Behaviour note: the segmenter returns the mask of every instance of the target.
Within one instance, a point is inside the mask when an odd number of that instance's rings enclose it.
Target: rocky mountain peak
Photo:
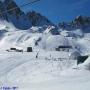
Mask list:
[[[0,7],[3,7],[3,12],[2,10],[3,13],[2,14],[4,19],[6,19],[6,16],[8,21],[10,15],[14,15],[18,20],[19,16],[22,16],[20,15],[25,13],[24,12],[20,10],[20,9],[17,5],[13,0],[5,0],[2,2],[2,6]]]
[[[90,24],[90,17],[84,16],[80,16],[82,15],[79,16],[74,19],[74,23],[81,25],[86,25]]]
[[[41,15],[41,14],[34,11],[29,11],[29,12],[25,14],[20,8],[14,1],[15,0],[5,0],[2,2],[0,2],[0,7],[1,5],[0,10],[2,14],[0,17],[1,19],[3,16],[3,19],[8,21],[9,22],[13,23],[14,26],[19,29],[25,29],[23,30],[28,29],[32,26],[43,26],[47,25],[45,26],[52,25],[53,25],[46,17]],[[3,12],[5,13],[2,13]]]
[[[34,11],[30,11],[32,12],[28,12],[27,15],[29,19],[29,21],[30,19],[33,26],[38,26],[49,25],[53,25],[46,17],[41,15],[41,14]]]
[[[64,29],[69,30],[81,29],[86,32],[87,29],[87,32],[89,27],[90,29],[90,17],[80,15],[78,16],[73,20],[71,22],[65,23],[67,22],[59,23],[59,27]]]

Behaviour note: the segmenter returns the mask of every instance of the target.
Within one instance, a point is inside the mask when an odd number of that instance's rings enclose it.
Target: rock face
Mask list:
[[[30,11],[32,12],[27,13],[27,16],[31,22],[32,25],[35,26],[39,26],[48,25],[46,26],[50,25],[53,25],[46,17],[41,15],[41,14],[34,11]]]
[[[80,16],[76,17],[74,21],[72,22],[78,25],[89,25],[90,23],[90,17],[81,16],[80,14]]]
[[[2,17],[1,13],[3,12],[3,4],[0,0],[0,17]]]
[[[74,20],[68,23],[62,22],[64,23],[59,23],[59,27],[63,29],[70,30],[81,29],[85,32],[90,32],[90,17],[83,16],[79,15],[81,16],[76,17]]]
[[[13,0],[4,0],[2,3],[0,0],[0,13],[3,13],[1,14],[0,15],[0,19],[3,19],[8,21],[9,22],[13,23],[14,26],[19,29],[28,29],[32,26],[40,26],[49,25],[53,25],[48,19],[40,14],[35,12],[36,11],[29,12],[26,14],[21,10]]]
[[[2,10],[2,17],[1,18],[7,21],[13,23],[13,24],[16,28],[18,28],[18,29],[28,29],[31,26],[31,23],[26,16],[23,11],[20,10],[20,9],[13,0],[6,0],[2,3],[3,10]],[[14,9],[12,10],[12,9]],[[16,7],[17,7],[17,8]],[[16,8],[16,9],[15,9]]]

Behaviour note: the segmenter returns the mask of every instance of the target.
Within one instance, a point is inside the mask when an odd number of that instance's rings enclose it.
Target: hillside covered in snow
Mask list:
[[[1,0],[0,3],[0,13],[4,13],[3,12],[5,9],[7,11],[2,15],[0,14],[0,89],[5,88],[13,89],[13,87],[16,87],[16,90],[89,90],[90,88],[90,17],[81,16],[77,17],[70,23],[59,23],[59,25],[55,25],[44,16],[34,11],[31,11],[25,14],[19,7],[17,5],[13,0]],[[13,11],[7,12],[10,8],[14,7],[18,7],[18,8]]]
[[[8,87],[12,88],[14,86],[18,88],[20,90],[58,90],[62,89],[63,90],[81,90],[79,89],[85,90],[89,90],[90,79],[90,56],[83,64],[79,64],[77,67],[77,61],[74,57],[78,55],[89,55],[90,53],[90,46],[89,48],[90,42],[90,33],[85,33],[80,29],[76,29],[75,31],[71,31],[59,29],[53,26],[49,26],[46,28],[35,26],[33,26],[27,30],[21,30],[15,27],[12,23],[8,23],[7,21],[0,21],[0,86],[3,87]],[[61,51],[57,51],[57,48],[61,46],[69,46],[73,47],[69,51],[62,49]],[[20,50],[24,49],[23,50],[23,52],[9,51],[7,51],[11,49],[9,48],[16,48]],[[33,48],[33,52],[27,52],[27,47],[31,47]]]

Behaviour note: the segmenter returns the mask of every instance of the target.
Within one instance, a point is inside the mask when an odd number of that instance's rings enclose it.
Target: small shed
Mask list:
[[[77,65],[83,63],[84,63],[84,61],[90,56],[86,55],[84,56],[78,56],[77,59]]]
[[[21,48],[16,48],[12,47],[14,48],[9,48],[11,49],[6,51],[9,51],[19,52],[23,52],[23,49]]]
[[[78,57],[82,55],[77,51],[72,52],[69,56],[69,58],[73,60],[77,60]]]
[[[71,47],[73,46],[58,46],[58,48],[56,48],[56,51],[68,51],[73,48]]]
[[[27,52],[32,52],[32,50],[33,52],[32,47],[27,47]]]

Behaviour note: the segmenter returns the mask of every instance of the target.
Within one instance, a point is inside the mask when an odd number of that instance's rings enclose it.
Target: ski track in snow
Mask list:
[[[20,56],[16,55],[10,55],[7,59],[6,55],[5,58],[2,59],[2,61],[0,61],[0,77],[6,74],[12,70],[13,69],[21,65],[22,64],[23,64],[31,60],[33,58],[28,59],[24,58],[22,58],[23,55],[22,52]],[[9,54],[8,53],[8,55],[9,55]]]

